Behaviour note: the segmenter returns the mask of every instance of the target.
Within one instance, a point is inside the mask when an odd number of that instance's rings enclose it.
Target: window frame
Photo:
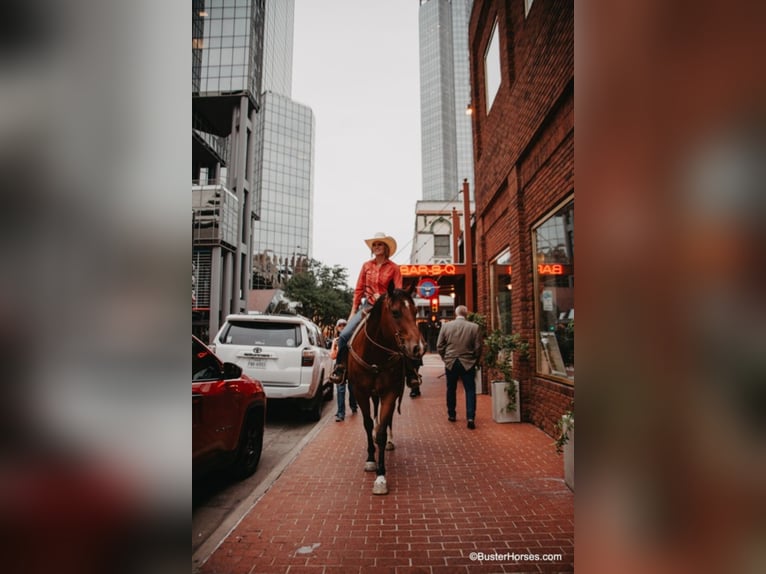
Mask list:
[[[499,289],[498,278],[501,274],[496,272],[497,265],[508,267],[509,283],[512,287],[513,281],[511,257],[512,257],[510,246],[507,246],[490,259],[489,265],[490,267],[490,313],[491,315],[490,324],[493,330],[501,330],[510,335],[513,331],[513,316],[512,312],[513,298],[511,288],[509,295],[508,324],[509,328],[506,332],[502,327],[503,322],[500,315],[500,307],[498,299]],[[507,261],[499,262],[503,259],[507,259]]]
[[[556,340],[555,331],[542,331],[541,304],[541,283],[538,271],[538,256],[537,231],[547,222],[558,215],[564,213],[571,205],[572,213],[572,229],[574,229],[574,196],[573,193],[545,213],[530,229],[532,252],[533,298],[534,304],[534,336],[536,355],[534,368],[536,377],[549,379],[569,385],[574,386],[575,382],[574,369],[574,356],[572,352],[571,377],[566,372],[567,363],[562,358],[565,368],[564,374],[557,374],[551,367],[550,372],[545,372],[542,367],[543,355],[542,342],[544,333],[552,333]],[[571,277],[574,278],[574,243],[572,240],[572,248],[570,256],[571,264]],[[574,321],[574,284],[572,279],[572,295],[571,320]],[[574,347],[574,336],[572,336],[572,351]],[[557,349],[561,351],[558,342],[556,342]]]
[[[502,65],[500,55],[500,47],[499,20],[495,18],[485,52],[483,57],[484,71],[485,97],[485,101],[487,113],[491,110],[500,88],[502,84]],[[488,73],[490,68],[490,55],[493,61],[492,65],[497,76]],[[494,80],[491,86],[490,79]],[[496,77],[496,86],[494,81]]]

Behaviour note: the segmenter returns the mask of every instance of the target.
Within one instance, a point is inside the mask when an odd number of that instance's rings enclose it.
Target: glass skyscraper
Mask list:
[[[294,11],[294,0],[265,0],[265,31],[262,96],[262,109],[256,120],[255,155],[255,186],[260,198],[260,219],[257,223],[253,237],[253,288],[278,288],[295,273],[305,269],[312,252],[313,168],[315,122],[312,110],[291,100]]]
[[[254,183],[253,162],[255,122],[260,106],[264,32],[264,0],[192,0],[192,192],[193,270],[194,292],[192,302],[192,331],[206,341],[214,335],[226,314],[245,311],[252,282],[252,232],[258,216],[259,201]]]
[[[471,123],[466,111],[470,98],[469,53],[468,42],[468,23],[473,0],[420,0],[419,17],[421,115],[422,200],[454,200],[461,189],[463,180],[467,179],[472,190],[474,180]]]
[[[293,102],[289,97],[272,92],[265,92],[262,96],[263,108],[257,119],[255,162],[258,167],[255,171],[255,187],[260,191],[261,201],[260,220],[256,225],[253,238],[254,252],[254,288],[271,288],[279,286],[295,272],[304,270],[310,256],[313,231],[312,215],[313,199],[314,116],[310,108]]]
[[[266,0],[265,36],[264,41],[265,50],[263,65],[263,74],[262,91],[270,91],[287,96],[291,96],[292,84],[292,71],[294,28],[294,0]]]

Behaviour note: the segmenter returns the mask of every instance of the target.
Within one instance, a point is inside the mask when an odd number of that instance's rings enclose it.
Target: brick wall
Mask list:
[[[532,242],[532,227],[574,192],[574,98],[573,3],[569,0],[535,0],[526,19],[523,0],[476,0],[470,21],[471,71],[475,172],[477,279],[477,310],[489,317],[491,313],[489,261],[509,247],[513,272],[512,309],[513,329],[530,342],[530,355],[527,361],[516,360],[515,377],[520,381],[522,420],[533,423],[552,436],[556,435],[556,422],[571,406],[575,391],[572,384],[536,376],[536,337]],[[484,57],[494,21],[498,22],[502,73],[500,87],[490,110],[486,109]]]

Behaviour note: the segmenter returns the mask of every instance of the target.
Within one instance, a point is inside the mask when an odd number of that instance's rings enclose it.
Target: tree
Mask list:
[[[309,263],[307,270],[295,274],[285,285],[285,295],[292,300],[301,303],[303,314],[319,325],[332,325],[340,317],[345,317],[349,315],[353,298],[353,292],[347,286],[347,270],[340,266],[327,267],[320,262],[312,259]]]

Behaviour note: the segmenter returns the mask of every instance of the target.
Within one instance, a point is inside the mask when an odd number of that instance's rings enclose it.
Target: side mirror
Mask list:
[[[223,376],[224,380],[228,380],[233,379],[240,378],[242,374],[242,368],[238,365],[234,363],[228,362],[223,363]]]

